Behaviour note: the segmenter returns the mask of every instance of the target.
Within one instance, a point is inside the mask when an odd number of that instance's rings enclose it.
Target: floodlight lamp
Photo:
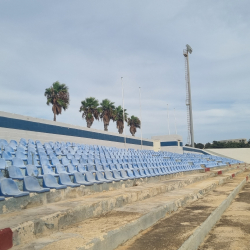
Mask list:
[[[192,51],[191,45],[190,47],[187,43],[186,48],[187,46],[187,50],[191,55]]]

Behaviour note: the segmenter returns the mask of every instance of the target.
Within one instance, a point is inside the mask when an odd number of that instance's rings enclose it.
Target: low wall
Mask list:
[[[200,149],[190,147],[184,146],[183,149],[184,153],[191,153],[204,154],[208,154],[206,155],[210,154],[210,153]]]
[[[16,140],[18,141],[22,138],[28,139],[39,140],[43,143],[49,141],[72,142],[84,144],[97,145],[101,145],[111,147],[125,148],[124,137],[121,135],[115,133],[109,132],[78,126],[36,118],[14,114],[0,111],[0,138],[8,141],[12,140]],[[126,148],[141,149],[141,141],[139,137],[126,136]],[[153,140],[143,140],[143,149],[153,150]]]
[[[250,148],[223,148],[219,149],[206,149],[205,151],[212,154],[224,157],[232,158],[238,160],[248,163],[250,163]]]

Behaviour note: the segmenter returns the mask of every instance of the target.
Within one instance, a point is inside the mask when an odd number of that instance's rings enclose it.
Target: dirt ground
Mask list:
[[[153,226],[139,234],[116,249],[117,250],[175,250],[180,248],[184,241],[188,239],[195,229],[203,223],[211,213],[230,193],[239,183],[235,180],[233,180],[217,188],[201,199],[194,202],[190,205],[172,214],[168,215],[163,219]],[[211,248],[214,249],[221,249],[220,247],[218,248]]]
[[[250,250],[250,182],[248,182],[243,189],[237,196],[233,202],[226,211],[223,215],[220,220],[206,238],[204,242],[200,247],[199,250],[218,250],[216,249],[225,250]]]

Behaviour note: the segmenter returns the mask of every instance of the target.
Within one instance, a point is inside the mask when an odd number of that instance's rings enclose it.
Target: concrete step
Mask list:
[[[52,224],[50,223],[44,225],[48,228],[39,235],[36,232],[32,237],[32,232],[30,229],[28,240],[24,234],[17,236],[15,243],[19,244],[16,249],[49,249],[113,249],[123,242],[129,239],[137,234],[141,231],[149,227],[160,219],[164,217],[166,213],[170,213],[188,204],[192,201],[196,200],[211,190],[215,189],[217,186],[229,181],[232,177],[243,172],[243,168],[236,171],[235,170],[229,171],[220,175],[213,173],[213,177],[194,182],[181,188],[166,192],[167,188],[163,188],[164,192],[161,192],[156,195],[150,196],[150,193],[144,188],[142,193],[147,194],[144,199],[136,199],[138,192],[130,196],[136,198],[131,202],[118,206],[113,206],[109,213],[107,209],[103,210],[99,205],[98,209],[99,213],[92,213],[90,217],[79,218],[69,215],[65,218],[70,218],[70,223],[56,223],[57,230],[51,230]],[[161,183],[156,187],[155,183],[150,189],[153,190],[161,190],[165,183]],[[79,207],[85,206],[86,199],[84,201]],[[116,200],[113,196],[109,201]],[[42,238],[34,240],[37,236]],[[25,241],[30,241],[25,246]],[[94,197],[92,201],[96,203]],[[72,203],[72,208],[76,205]],[[122,195],[128,196],[128,193]],[[30,242],[33,238],[34,242]]]
[[[220,219],[209,233],[204,241],[198,249],[201,250],[209,249],[214,250],[220,249],[221,250],[246,249],[250,248],[249,244],[250,240],[250,182],[247,182],[243,188],[235,198],[232,203],[228,208],[223,214]]]

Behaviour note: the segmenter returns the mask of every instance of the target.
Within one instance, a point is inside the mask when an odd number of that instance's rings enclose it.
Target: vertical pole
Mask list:
[[[168,124],[168,130],[170,136],[170,132],[169,121],[169,116],[168,103],[167,105],[167,110]]]
[[[143,149],[142,136],[142,123],[141,108],[141,87],[139,87],[140,101],[140,121],[141,125],[140,123],[141,137],[141,151]]]
[[[190,121],[190,126],[191,142],[191,146],[194,147],[194,139],[193,122],[192,108],[191,91],[190,77],[189,68],[189,53],[187,50],[187,64],[188,80],[188,87],[189,101],[189,105]]]
[[[123,130],[124,138],[124,144],[126,150],[126,139],[125,124],[125,118],[124,103],[124,94],[123,81],[123,77],[121,77],[122,89],[122,98],[123,112],[123,124],[124,126]]]
[[[175,131],[177,135],[177,129],[176,120],[175,109],[174,107],[174,111],[175,125]]]

